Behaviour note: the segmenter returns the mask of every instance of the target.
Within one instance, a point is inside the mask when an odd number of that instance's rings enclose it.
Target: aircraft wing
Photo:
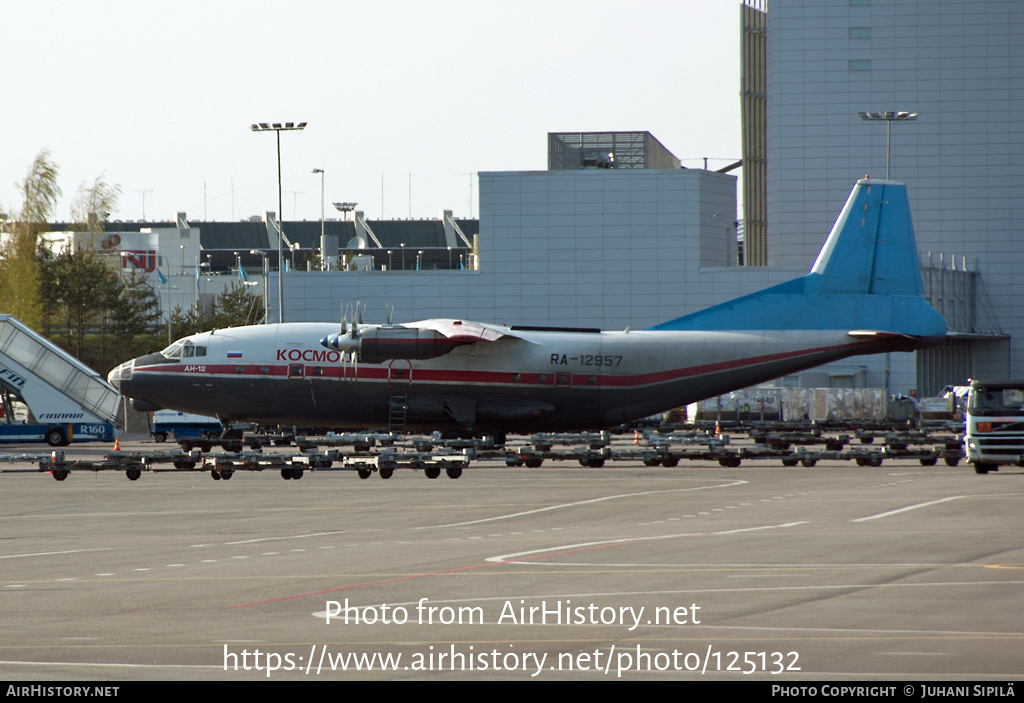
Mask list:
[[[410,323],[404,323],[404,327],[423,329],[429,329],[449,339],[463,343],[486,342],[495,341],[503,337],[509,337],[522,338],[507,327],[500,325],[480,323],[469,321],[449,319],[431,319]]]

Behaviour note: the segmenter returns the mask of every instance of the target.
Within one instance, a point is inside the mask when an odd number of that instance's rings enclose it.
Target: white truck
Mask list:
[[[999,465],[1011,465],[1024,466],[1024,380],[987,381],[971,380],[968,394],[964,440],[964,454],[977,473],[982,474],[998,470]]]
[[[213,417],[186,413],[173,410],[162,409],[152,414],[152,435],[156,442],[166,442],[172,435],[175,440],[195,438],[217,438],[221,435],[222,427],[220,421]]]
[[[120,401],[120,392],[95,372],[11,316],[0,314],[0,437],[0,442],[46,442],[52,446],[64,446],[72,442],[89,441],[113,441],[119,429],[117,414]]]

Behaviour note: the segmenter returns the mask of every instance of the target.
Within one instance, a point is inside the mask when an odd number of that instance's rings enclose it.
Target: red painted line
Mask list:
[[[556,365],[549,371],[515,373],[511,372],[465,371],[449,369],[411,368],[412,383],[423,382],[471,384],[503,384],[513,386],[552,385],[557,373],[571,373],[573,385],[579,387],[614,387],[623,388],[636,387],[733,370],[749,366],[811,355],[866,344],[859,342],[749,357],[736,360],[724,361],[677,369],[630,375],[591,374],[558,370]],[[189,378],[201,379],[207,376],[284,377],[289,375],[289,365],[249,363],[243,364],[206,364],[204,372],[183,370],[189,365],[155,365],[135,369],[135,373],[178,373],[184,381]],[[388,367],[380,365],[358,365],[359,380],[381,380],[408,381],[408,367],[401,368],[403,375],[400,379],[392,375]],[[318,367],[324,369],[321,376],[304,373],[305,379],[325,379],[348,378],[354,375],[347,367],[329,363],[319,364],[303,364],[307,368]],[[536,379],[541,375],[548,377],[543,384]],[[244,366],[244,373],[236,373],[237,366]],[[270,373],[259,373],[261,367],[267,367]],[[596,384],[588,383],[592,375],[596,378]],[[513,376],[520,376],[520,381],[514,381]]]

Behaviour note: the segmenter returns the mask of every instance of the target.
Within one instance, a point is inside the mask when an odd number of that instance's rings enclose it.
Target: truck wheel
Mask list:
[[[158,443],[166,442],[168,438],[168,434],[165,432],[156,432],[153,436],[155,441]]]
[[[55,447],[60,446],[64,446],[68,444],[63,430],[56,428],[51,428],[45,434],[45,441],[51,446]]]
[[[987,474],[988,472],[996,469],[996,465],[989,463],[974,463],[974,469],[977,474]]]

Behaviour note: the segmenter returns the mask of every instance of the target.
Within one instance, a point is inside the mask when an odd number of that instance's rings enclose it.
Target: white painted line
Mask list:
[[[886,512],[864,517],[850,520],[854,522],[861,522],[888,517],[894,515],[913,510],[934,505],[939,504],[966,497],[967,496],[953,496],[933,501],[912,505]]]
[[[554,505],[543,508],[515,513],[495,516],[471,521],[415,528],[416,529],[431,529],[459,527],[506,519],[514,518],[562,509],[626,498],[649,495],[657,495],[670,493],[700,491],[744,485],[749,482],[741,480],[736,480],[729,483],[690,488],[649,491],[614,495],[577,502]]]

